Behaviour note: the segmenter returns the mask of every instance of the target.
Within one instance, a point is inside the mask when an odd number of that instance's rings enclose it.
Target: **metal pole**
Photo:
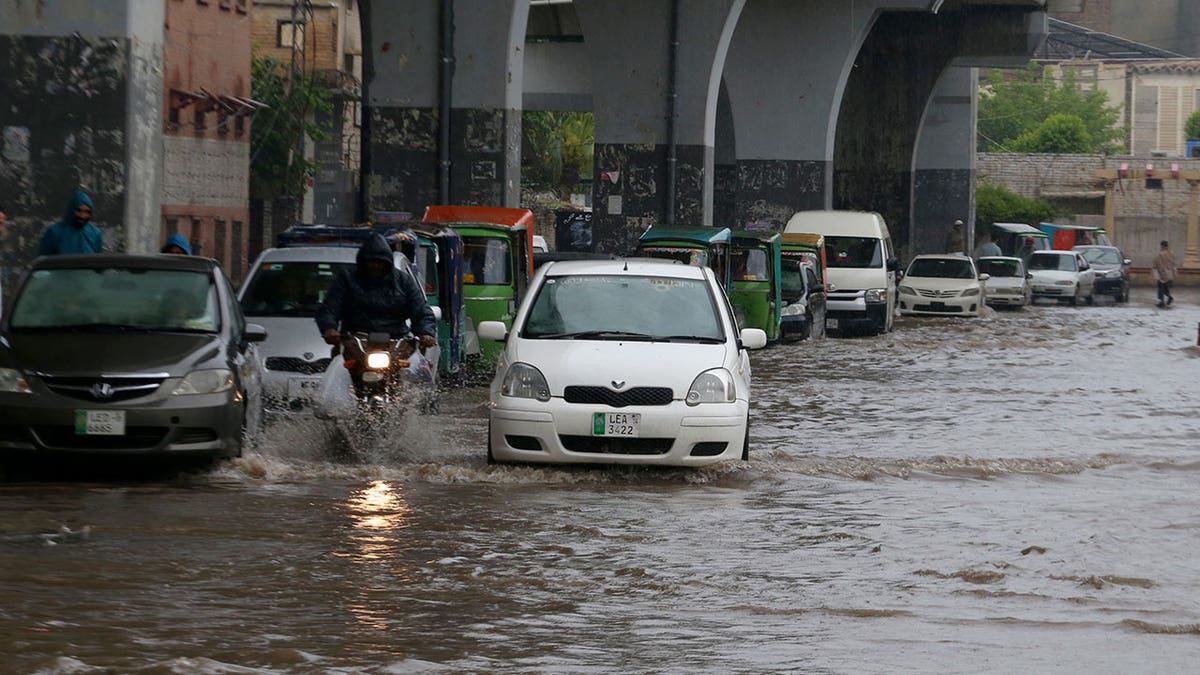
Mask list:
[[[666,187],[665,224],[675,225],[677,165],[677,66],[679,42],[678,37],[680,0],[672,0],[670,24],[668,70],[669,86],[668,90],[667,139],[668,150]]]
[[[454,5],[453,0],[441,0],[441,54],[438,163],[439,171],[439,204],[451,204],[451,123],[452,91],[454,71],[454,28],[453,21]]]

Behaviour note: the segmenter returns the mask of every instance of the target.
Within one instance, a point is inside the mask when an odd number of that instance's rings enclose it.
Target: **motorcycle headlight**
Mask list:
[[[980,290],[978,287],[966,288],[962,293],[962,296],[966,297],[971,296],[976,296],[980,294]]]
[[[901,295],[910,295],[915,296],[917,294],[913,288],[906,285],[900,285],[899,290]]]
[[[511,365],[505,372],[501,388],[501,394],[508,397],[533,399],[543,402],[549,401],[551,397],[547,381],[538,369],[528,364],[518,362]]]
[[[386,369],[390,364],[390,355],[386,352],[372,352],[366,355],[368,356],[366,361],[368,369],[377,370]]]
[[[735,401],[736,393],[733,377],[724,367],[703,372],[695,378],[686,396],[686,405],[693,406],[703,403],[727,403]]]
[[[887,297],[887,289],[869,289],[865,291],[864,298],[866,302],[870,303],[885,302]]]
[[[223,392],[232,388],[234,383],[233,373],[227,369],[209,369],[205,370],[197,370],[190,373],[179,383],[171,394],[175,395],[210,394]]]
[[[28,383],[24,378],[21,372],[15,369],[7,368],[0,368],[0,392],[15,393],[32,393]]]
[[[803,304],[795,303],[793,304],[789,304],[783,307],[781,311],[781,316],[797,316],[805,314],[805,307]]]

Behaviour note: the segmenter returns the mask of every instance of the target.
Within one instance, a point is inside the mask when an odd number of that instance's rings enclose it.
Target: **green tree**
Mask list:
[[[1187,140],[1192,141],[1200,140],[1200,111],[1197,111],[1189,116],[1185,123],[1185,132]]]
[[[1092,151],[1092,140],[1082,119],[1074,115],[1057,114],[1049,117],[1034,130],[1026,133],[1014,140],[1009,146],[1014,152],[1033,153],[1062,153],[1083,154]]]
[[[306,158],[301,150],[301,137],[313,141],[324,140],[331,127],[314,122],[317,113],[328,115],[333,109],[330,91],[323,81],[303,72],[293,72],[279,59],[255,55],[252,59],[252,97],[268,106],[256,113],[251,135],[250,193],[254,199],[269,199],[284,196],[300,197],[306,189],[308,180],[317,174],[318,164]]]
[[[1037,223],[1051,221],[1057,214],[1055,207],[1046,201],[1027,198],[1017,194],[999,185],[983,182],[976,187],[976,226],[978,231],[997,222],[1024,223],[1036,226]]]
[[[1074,115],[1082,121],[1092,145],[1084,152],[1113,153],[1121,151],[1124,134],[1118,123],[1120,116],[1119,109],[1108,104],[1107,94],[1098,89],[1079,91],[1074,71],[1067,68],[1060,83],[1047,76],[1041,66],[1031,63],[1026,69],[1013,75],[1011,71],[993,70],[981,90],[979,103],[977,148],[982,152],[1016,151],[1012,146],[1013,142],[1025,135],[1035,132],[1041,124],[1054,115]]]
[[[523,182],[556,187],[568,183],[574,183],[579,176],[591,176],[594,147],[594,118],[591,113],[544,111],[524,111],[523,116],[522,172]]]

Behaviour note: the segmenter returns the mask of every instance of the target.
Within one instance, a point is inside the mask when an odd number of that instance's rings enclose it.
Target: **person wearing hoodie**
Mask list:
[[[426,348],[436,346],[436,319],[423,291],[411,275],[396,268],[393,261],[393,252],[382,235],[375,234],[360,246],[357,254],[355,270],[345,270],[336,278],[318,307],[315,320],[327,344],[339,343],[339,329],[348,332],[388,332],[394,339],[410,332],[406,321],[411,321],[411,331]]]
[[[185,237],[179,233],[173,233],[167,240],[159,252],[166,254],[192,255],[189,243]]]
[[[86,253],[100,253],[103,249],[102,233],[96,226],[90,223],[94,208],[91,198],[82,190],[76,190],[68,204],[64,218],[47,229],[42,237],[39,249],[39,255],[79,254]]]

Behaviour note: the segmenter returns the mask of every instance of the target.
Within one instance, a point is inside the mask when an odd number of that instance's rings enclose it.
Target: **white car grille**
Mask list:
[[[958,290],[941,290],[921,289],[917,289],[917,292],[923,297],[942,298],[957,297],[962,292]]]

